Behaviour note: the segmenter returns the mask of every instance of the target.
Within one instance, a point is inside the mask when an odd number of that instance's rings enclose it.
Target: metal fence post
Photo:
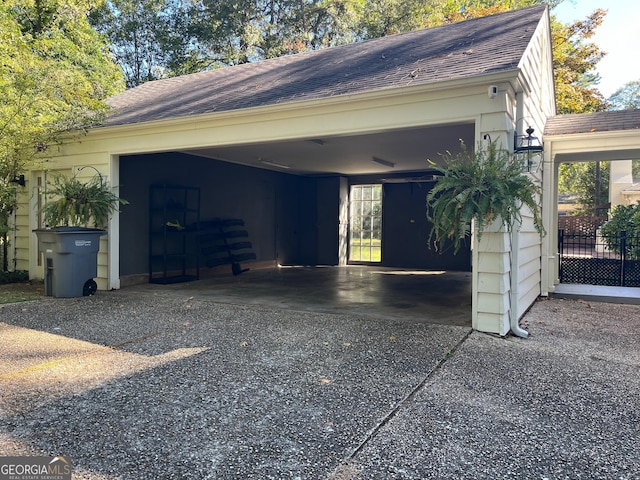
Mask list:
[[[626,231],[620,231],[620,244],[621,266],[621,279],[620,286],[625,286],[626,282],[625,275],[626,251]]]
[[[564,229],[559,229],[558,234],[558,242],[559,264],[559,274],[560,282],[564,281],[563,280],[563,256],[564,234]]]

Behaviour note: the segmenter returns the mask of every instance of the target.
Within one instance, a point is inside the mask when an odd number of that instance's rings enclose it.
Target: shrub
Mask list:
[[[640,200],[634,205],[617,205],[612,209],[609,220],[601,227],[600,232],[608,248],[617,254],[621,254],[620,243],[621,232],[626,232],[627,240],[625,253],[628,258],[633,259],[640,259]]]
[[[29,280],[29,275],[28,271],[19,270],[19,271],[8,272],[4,272],[0,271],[0,284],[17,283],[21,282],[25,282]]]

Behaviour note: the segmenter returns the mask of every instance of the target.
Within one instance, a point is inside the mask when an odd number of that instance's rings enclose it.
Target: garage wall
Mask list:
[[[434,182],[407,182],[405,183],[383,183],[383,213],[382,266],[402,268],[415,268],[464,271],[471,271],[471,259],[470,240],[460,248],[457,254],[453,254],[453,249],[445,245],[441,252],[429,248],[428,239],[432,224],[426,218],[426,197]],[[376,184],[382,182],[380,175],[349,176],[350,185],[367,184]],[[406,172],[395,175],[387,175],[390,179],[420,177],[435,172]]]
[[[341,176],[329,176],[327,177],[293,177],[295,186],[286,192],[276,192],[277,195],[281,195],[284,201],[291,201],[294,205],[284,205],[276,211],[277,216],[278,262],[283,265],[339,265],[339,212]]]
[[[148,228],[149,186],[153,184],[165,184],[199,187],[201,197],[200,220],[219,218],[242,218],[258,262],[273,261],[283,265],[338,265],[338,233],[339,177],[308,178],[177,153],[164,153],[147,155],[123,156],[120,160],[120,195],[131,203],[121,208],[120,223],[120,276],[148,273]]]
[[[155,183],[199,187],[201,197],[200,216],[201,220],[217,218],[243,218],[258,261],[276,260],[280,250],[291,250],[296,243],[295,237],[291,240],[295,226],[285,222],[276,230],[276,219],[280,220],[298,216],[299,202],[295,201],[298,191],[298,177],[177,153],[158,154],[120,157],[120,195],[131,203],[121,208],[120,220],[120,267],[122,276],[148,272],[148,230],[149,186]],[[276,233],[289,238],[287,242],[277,242]]]
[[[163,183],[199,187],[201,196],[200,219],[204,220],[216,218],[240,218],[244,220],[258,262],[272,261],[284,265],[339,265],[339,244],[340,190],[346,179],[338,176],[316,177],[304,177],[249,167],[178,153],[163,153],[120,157],[120,195],[131,203],[122,207],[120,218],[120,275],[124,276],[148,273],[148,229],[149,185]],[[463,247],[455,256],[450,248],[441,254],[428,248],[427,241],[431,226],[426,218],[425,200],[432,183],[384,184],[383,251],[383,265],[404,268],[425,268],[469,271],[471,266],[470,251]],[[350,178],[351,183],[362,183],[370,178]]]
[[[433,224],[426,218],[426,196],[435,183],[388,183],[383,185],[383,226],[382,259],[383,265],[392,267],[438,269],[465,271],[471,271],[471,254],[469,245],[463,245],[455,255],[451,246],[444,245],[441,252],[429,247],[428,239]]]

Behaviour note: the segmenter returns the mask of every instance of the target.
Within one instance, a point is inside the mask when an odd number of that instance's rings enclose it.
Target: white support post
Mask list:
[[[473,291],[472,306],[473,310],[472,327],[479,331],[497,334],[503,336],[510,331],[510,292],[511,288],[510,275],[511,265],[509,252],[510,244],[509,234],[502,225],[500,220],[484,229],[480,241],[475,234],[474,247]]]
[[[120,240],[119,221],[119,212],[115,211],[110,219],[108,229],[108,290],[120,289],[119,253]],[[119,196],[119,166],[120,161],[118,156],[111,156],[109,164],[109,169],[110,185],[113,193]]]

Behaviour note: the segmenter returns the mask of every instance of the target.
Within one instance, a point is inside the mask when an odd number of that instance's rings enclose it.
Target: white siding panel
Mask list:
[[[508,299],[508,296],[491,293],[479,293],[478,298],[478,311],[487,314],[496,314],[500,316],[504,314],[508,314],[510,307]]]
[[[478,292],[482,292],[504,294],[509,292],[510,288],[509,276],[504,274],[494,273],[479,272],[478,277]]]
[[[486,314],[482,312],[478,312],[476,329],[483,332],[492,333],[502,336],[506,335],[509,331],[509,315],[506,313],[500,315],[492,314]]]
[[[479,258],[477,268],[479,272],[494,273],[502,273],[510,271],[510,258],[509,253],[504,253],[484,253]]]

